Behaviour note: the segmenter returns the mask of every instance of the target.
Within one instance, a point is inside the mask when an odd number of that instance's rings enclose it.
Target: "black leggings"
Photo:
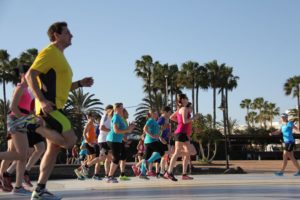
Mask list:
[[[113,155],[112,162],[115,164],[119,164],[119,161],[122,160],[126,160],[126,153],[125,148],[123,143],[113,142],[107,142],[107,143],[110,148],[112,152],[112,157]]]

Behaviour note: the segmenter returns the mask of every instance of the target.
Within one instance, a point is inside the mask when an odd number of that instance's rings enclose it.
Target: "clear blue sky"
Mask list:
[[[0,49],[6,49],[12,57],[19,56],[21,52],[29,48],[43,49],[49,42],[46,32],[50,24],[56,21],[66,21],[74,37],[72,46],[65,51],[66,56],[73,69],[74,75],[74,80],[87,76],[93,76],[96,84],[90,89],[85,89],[86,92],[94,93],[105,104],[123,101],[126,106],[138,105],[144,96],[142,89],[142,81],[134,75],[135,61],[143,55],[148,54],[162,63],[176,64],[180,65],[189,60],[196,61],[202,64],[216,59],[220,63],[225,63],[229,66],[234,67],[234,74],[240,77],[237,89],[230,93],[229,105],[231,117],[238,120],[240,124],[244,123],[245,110],[241,110],[239,106],[242,99],[249,98],[264,97],[264,99],[277,104],[282,112],[289,108],[294,108],[297,100],[284,95],[283,84],[290,77],[300,74],[300,1],[294,0],[255,0],[251,1],[233,0],[163,0],[142,1],[138,0],[111,0],[107,1],[101,0],[78,1],[66,0],[39,1],[35,0],[0,0]],[[200,111],[205,114],[212,113],[212,91],[200,91]],[[129,109],[130,115],[134,114],[135,109]],[[7,95],[11,97],[11,84]],[[218,110],[218,120],[221,120],[221,114]],[[0,98],[2,98],[2,88],[1,86]]]

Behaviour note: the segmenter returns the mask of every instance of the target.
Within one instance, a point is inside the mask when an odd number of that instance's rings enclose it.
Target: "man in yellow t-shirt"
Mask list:
[[[40,199],[61,199],[51,193],[46,191],[46,183],[50,175],[61,147],[66,148],[72,148],[76,142],[77,138],[71,126],[69,119],[64,114],[62,110],[68,98],[69,92],[80,87],[90,87],[93,83],[93,79],[89,77],[83,79],[75,82],[72,82],[73,73],[63,53],[66,48],[71,45],[71,40],[73,36],[69,30],[66,22],[56,22],[49,27],[48,34],[51,43],[39,53],[27,74],[26,79],[30,88],[33,92],[36,99],[36,114],[41,116],[45,121],[47,126],[51,131],[43,134],[47,139],[47,149],[42,159],[40,166],[40,172],[37,186],[35,190],[33,191],[31,199],[33,200]]]

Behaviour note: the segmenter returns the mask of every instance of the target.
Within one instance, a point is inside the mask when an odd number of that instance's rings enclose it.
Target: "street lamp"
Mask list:
[[[165,91],[166,89],[165,94],[165,106],[169,105],[168,104],[168,75],[165,75]]]
[[[218,107],[221,111],[222,109],[223,115],[223,120],[224,130],[225,144],[225,148],[226,164],[226,169],[225,173],[228,169],[229,171],[229,161],[228,146],[227,129],[227,125],[226,116],[227,108],[225,98],[223,91],[222,92],[222,96],[221,105]]]

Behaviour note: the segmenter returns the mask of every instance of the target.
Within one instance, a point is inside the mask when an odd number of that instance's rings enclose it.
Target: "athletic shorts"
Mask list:
[[[71,124],[69,120],[63,112],[62,110],[54,110],[45,116],[43,116],[44,121],[45,120],[47,127],[53,130],[55,130],[60,133],[63,133],[71,130]]]
[[[110,149],[107,143],[108,142],[101,142],[103,143],[98,143],[99,145],[100,155],[102,152],[106,155],[108,155],[108,153]]]
[[[97,144],[93,144],[95,145],[91,146],[87,143],[84,143],[83,145],[84,147],[87,151],[87,155],[91,155],[95,154],[96,156],[97,157],[98,157],[100,152],[99,149],[99,145]]]
[[[145,144],[145,153],[144,157],[147,161],[150,158],[153,152],[158,152],[162,157],[164,154],[164,153],[162,145],[164,145],[159,141],[155,141],[157,142],[153,142],[151,143]]]
[[[40,143],[40,142],[44,142],[45,141],[44,136],[43,138],[40,134],[33,132],[35,133],[27,132],[27,136],[29,144],[29,147],[34,147],[34,145]]]
[[[141,157],[145,156],[144,155],[144,152],[138,152],[137,155]]]
[[[175,141],[184,142],[189,141],[188,137],[186,133],[177,133],[179,134],[174,134]]]
[[[284,143],[284,150],[288,152],[292,152],[294,150],[295,144],[296,143],[291,142],[293,143]]]

